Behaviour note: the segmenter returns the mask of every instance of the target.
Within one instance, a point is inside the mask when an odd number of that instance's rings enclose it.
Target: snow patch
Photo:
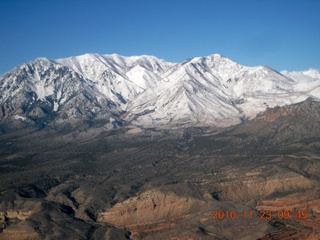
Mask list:
[[[16,120],[28,121],[26,120],[29,120],[25,117],[17,115],[16,115],[12,117]]]
[[[57,111],[59,107],[59,104],[56,102],[54,102],[54,104],[53,111]]]

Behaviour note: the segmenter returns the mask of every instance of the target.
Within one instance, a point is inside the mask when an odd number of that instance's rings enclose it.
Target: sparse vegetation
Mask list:
[[[309,116],[310,127],[299,126],[296,120],[304,117],[297,112],[286,117],[266,116],[274,119],[269,123],[264,116],[227,129],[216,129],[204,127],[170,130],[144,130],[134,134],[127,134],[124,128],[105,132],[102,127],[92,127],[84,131],[70,132],[25,129],[0,135],[0,212],[1,230],[0,239],[14,239],[10,235],[18,239],[36,238],[93,239],[168,239],[176,237],[188,237],[192,239],[248,239],[248,236],[263,239],[268,233],[276,239],[281,239],[272,233],[277,232],[285,236],[288,232],[298,239],[304,236],[312,236],[318,229],[320,218],[316,211],[320,206],[319,192],[320,159],[319,150],[320,134],[317,124],[311,124],[317,121],[316,114]],[[238,213],[253,211],[257,215],[259,206],[268,207],[272,210],[281,207],[285,209],[309,207],[311,218],[304,221],[282,220],[283,224],[272,224],[276,219],[269,220],[243,219],[233,219],[213,220],[210,215],[214,209],[234,210]],[[111,211],[115,207],[134,196],[136,207],[127,204],[126,219],[134,219],[138,227],[129,223],[113,224],[107,220],[99,221],[99,214]],[[170,203],[162,198],[173,195],[180,204],[170,211]],[[144,206],[150,222],[139,222],[140,206]],[[144,196],[149,190],[158,193],[149,201],[139,202],[139,196]],[[151,221],[153,215],[160,216],[158,209],[172,213],[157,222]],[[8,218],[8,211],[17,212],[10,217],[31,211],[25,219]],[[282,130],[275,133],[271,127],[275,124],[282,126]],[[286,137],[293,130],[284,126],[295,126],[292,140]],[[15,230],[24,231],[20,236],[12,235]],[[283,108],[275,109],[273,114],[277,115]],[[275,205],[282,201],[288,205]],[[197,207],[192,207],[192,203],[197,203]]]

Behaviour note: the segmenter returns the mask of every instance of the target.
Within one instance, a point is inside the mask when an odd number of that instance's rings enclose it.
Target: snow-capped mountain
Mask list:
[[[56,60],[56,62],[62,64],[75,71],[86,79],[90,80],[93,84],[96,90],[104,96],[107,96],[116,103],[119,99],[124,104],[137,96],[147,89],[153,86],[157,81],[161,79],[161,75],[169,68],[175,64],[165,62],[165,61],[152,56],[141,56],[125,57],[115,54],[109,55],[85,54],[85,55],[63,59]]]
[[[238,123],[247,118],[253,118],[268,107],[286,105],[303,101],[309,97],[320,98],[319,81],[316,74],[312,75],[314,80],[297,79],[291,73],[285,72],[279,73],[265,66],[251,67],[244,66],[218,54],[186,60],[180,63],[170,63],[152,56],[138,56],[126,57],[115,54],[110,55],[86,54],[81,56],[53,60],[39,58],[17,67],[0,77],[0,104],[1,108],[0,117],[3,126],[11,126],[15,127],[33,124],[40,126],[48,125],[73,127],[82,123],[91,124],[99,122],[109,128],[122,124],[143,127],[190,125],[198,124],[203,125],[226,126]]]
[[[112,124],[117,124],[117,118],[121,113],[121,109],[116,106],[110,98],[103,96],[103,100],[99,101],[100,94],[95,88],[91,81],[66,66],[45,58],[39,58],[21,65],[0,77],[0,101],[1,109],[0,118],[3,124],[8,128],[13,128],[22,127],[30,124],[42,127],[48,124],[53,124],[62,128],[70,128],[74,124],[83,121],[89,121],[93,119],[101,119]]]
[[[307,69],[309,70],[301,71],[294,71],[290,72],[286,70],[281,71],[281,75],[282,74],[286,76],[289,77],[298,82],[306,82],[319,81],[320,79],[320,70],[314,69]]]
[[[290,104],[308,98],[301,93],[297,94],[294,93],[294,81],[269,68],[264,66],[254,67],[249,67],[243,66],[234,62],[229,59],[218,54],[215,54],[207,57],[201,57],[190,59],[176,65],[163,74],[161,81],[156,87],[148,89],[145,93],[140,96],[133,102],[128,105],[127,111],[128,119],[133,123],[139,125],[163,125],[180,122],[191,124],[200,124],[209,123],[220,126],[226,126],[238,123],[244,118],[252,118],[269,107],[280,105]]]

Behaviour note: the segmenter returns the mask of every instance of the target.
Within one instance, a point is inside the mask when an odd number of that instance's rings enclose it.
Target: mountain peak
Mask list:
[[[320,81],[296,82],[266,66],[248,67],[237,63],[220,54],[192,58],[179,63],[170,63],[156,57],[147,55],[125,57],[117,54],[102,55],[95,53],[89,53],[83,55],[53,60],[41,58],[28,62],[0,77],[0,119],[2,123],[13,121],[33,122],[37,125],[42,126],[48,123],[55,124],[63,123],[76,125],[85,122],[106,124],[106,130],[123,123],[129,126],[136,125],[140,127],[170,127],[188,124],[211,125],[220,127],[240,123],[243,119],[254,118],[269,107],[286,105],[302,101],[311,96],[318,100],[320,95],[319,89]],[[309,75],[318,73],[310,69]]]
[[[228,58],[223,55],[216,53],[209,55],[205,58],[209,58],[213,60],[227,59]]]

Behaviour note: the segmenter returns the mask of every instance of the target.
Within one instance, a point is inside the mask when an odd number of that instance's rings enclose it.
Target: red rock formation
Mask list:
[[[204,202],[191,197],[182,197],[170,192],[163,192],[156,190],[151,190],[130,198],[99,214],[98,219],[99,222],[104,222],[120,227],[125,227],[130,229],[133,235],[140,233],[147,233],[173,227],[178,220],[188,216],[189,212],[195,212],[199,207],[204,205]]]
[[[284,225],[279,227],[279,231],[270,233],[260,239],[265,240],[271,239],[278,240],[294,239],[319,240],[320,238],[320,200],[306,200],[309,199],[305,196],[296,194],[297,195],[280,198],[270,200],[266,200],[262,201],[261,205],[257,205],[256,209],[260,211],[262,210],[271,212],[275,221],[280,220],[278,213],[284,211],[290,212],[290,219],[289,223],[294,224],[294,227],[289,224]],[[301,214],[303,210],[304,214]]]

